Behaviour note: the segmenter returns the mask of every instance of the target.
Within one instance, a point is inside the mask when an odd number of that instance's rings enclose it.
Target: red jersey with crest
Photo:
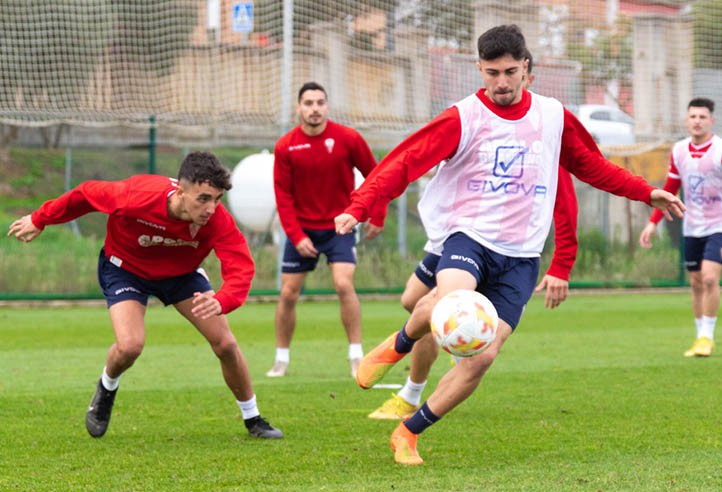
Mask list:
[[[87,181],[56,199],[45,202],[31,217],[33,224],[41,229],[48,225],[68,222],[90,212],[100,212],[108,214],[104,247],[106,255],[116,265],[146,280],[159,280],[190,273],[196,270],[213,249],[220,262],[223,284],[214,297],[220,302],[223,313],[227,313],[243,304],[249,293],[255,267],[247,243],[229,212],[220,203],[206,225],[196,226],[190,222],[171,218],[167,211],[168,199],[179,187],[176,179],[154,175],[137,175],[122,181]]]
[[[355,187],[354,168],[358,169],[365,178],[374,168],[377,162],[367,143],[356,130],[329,120],[323,133],[313,136],[308,135],[298,126],[277,140],[274,152],[274,188],[278,214],[285,233],[295,246],[306,236],[302,228],[319,230],[335,228],[334,218],[350,204],[350,196]],[[370,210],[370,223],[383,227],[386,208],[376,206]]]

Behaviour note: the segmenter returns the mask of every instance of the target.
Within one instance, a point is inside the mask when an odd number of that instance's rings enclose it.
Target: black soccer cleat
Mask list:
[[[259,437],[267,439],[280,439],[284,437],[282,431],[269,424],[264,418],[259,415],[259,416],[244,420],[245,425],[250,435],[255,437]]]
[[[106,432],[108,427],[112,409],[117,391],[117,389],[112,391],[106,389],[102,384],[102,380],[99,379],[95,393],[91,401],[86,414],[86,428],[90,435],[95,438],[102,437]]]

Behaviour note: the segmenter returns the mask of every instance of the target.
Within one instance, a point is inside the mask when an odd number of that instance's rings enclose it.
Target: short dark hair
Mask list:
[[[688,109],[691,107],[706,107],[710,113],[714,113],[715,102],[708,98],[693,98],[688,105]]]
[[[512,24],[510,25],[502,25],[494,27],[488,30],[479,37],[477,43],[478,52],[480,60],[494,60],[509,54],[516,60],[523,60],[528,53],[524,36],[518,26]]]
[[[213,187],[219,189],[230,190],[232,186],[230,176],[229,170],[223,166],[217,157],[213,153],[205,151],[191,151],[182,161],[178,174],[178,180],[186,180],[194,184],[207,183]]]
[[[323,92],[327,100],[328,97],[325,88],[319,84],[315,82],[306,82],[300,89],[298,93],[298,102],[300,102],[304,93],[311,90],[318,90]]]

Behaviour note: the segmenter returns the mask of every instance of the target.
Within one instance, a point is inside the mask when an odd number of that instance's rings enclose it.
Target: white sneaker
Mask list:
[[[351,358],[353,359],[349,359],[352,377],[355,379],[356,377],[357,371],[362,359],[360,358]]]
[[[279,361],[276,361],[270,370],[266,374],[267,377],[275,378],[276,377],[283,377],[287,374],[288,363]]]

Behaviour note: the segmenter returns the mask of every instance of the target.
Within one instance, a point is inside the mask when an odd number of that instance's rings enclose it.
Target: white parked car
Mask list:
[[[574,113],[599,145],[630,145],[635,143],[634,126],[634,121],[632,117],[619,109],[610,106],[590,104],[584,104],[578,106]]]

